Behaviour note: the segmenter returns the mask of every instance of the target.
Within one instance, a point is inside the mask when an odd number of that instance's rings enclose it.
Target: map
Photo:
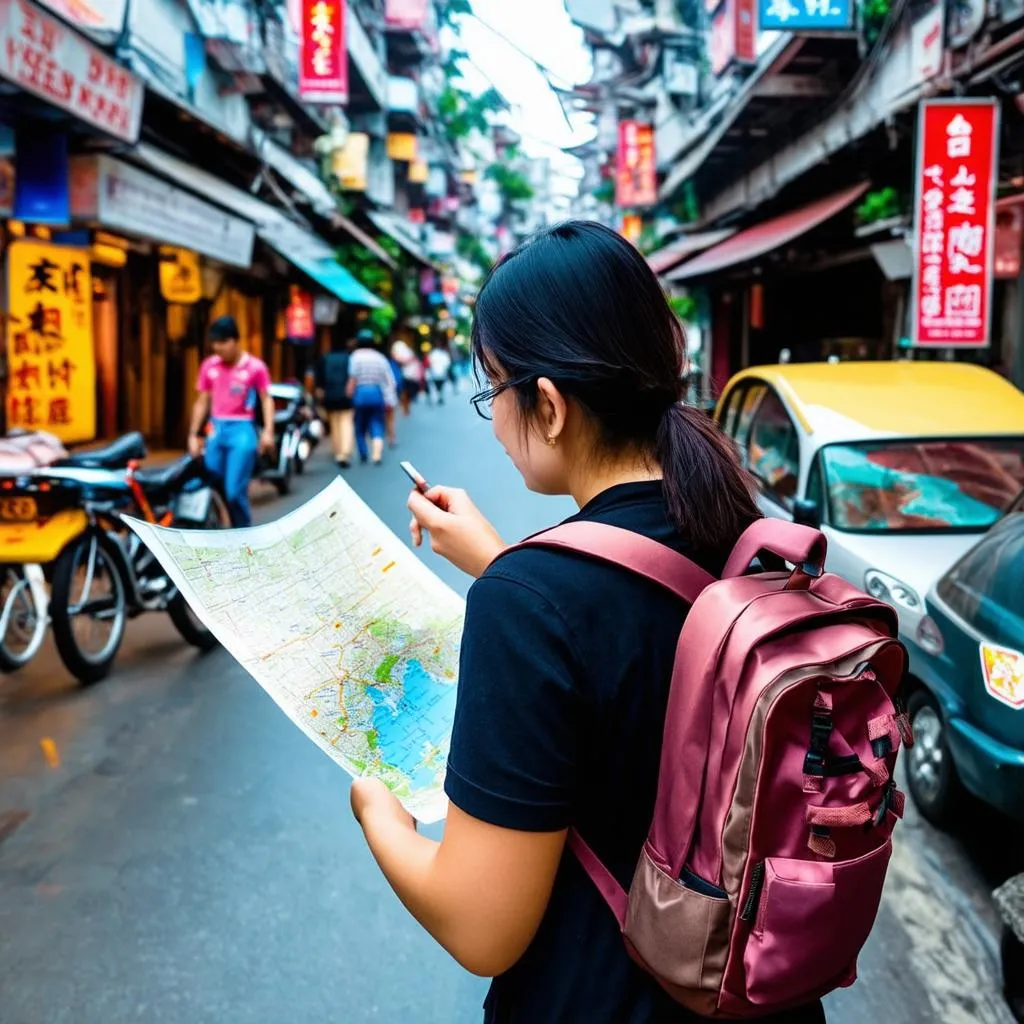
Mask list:
[[[444,818],[447,807],[443,784],[455,703],[459,648],[465,607],[463,600],[445,585],[390,531],[343,480],[337,479],[305,505],[274,523],[242,530],[198,531],[157,527],[131,519],[130,525],[156,557],[198,617],[283,710],[323,750],[354,777],[367,775],[380,778],[414,817],[427,824]]]

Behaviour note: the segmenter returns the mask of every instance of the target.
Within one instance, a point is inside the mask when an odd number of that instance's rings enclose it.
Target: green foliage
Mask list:
[[[418,283],[418,276],[416,270],[406,270],[397,276],[395,292],[393,301],[399,316],[404,319],[415,315],[420,311],[421,299]]]
[[[682,296],[673,296],[668,299],[670,307],[679,319],[684,322],[692,322],[697,318],[698,312],[698,303],[692,296],[688,295]]]
[[[660,248],[660,241],[653,223],[645,222],[642,225],[641,232],[637,247],[642,254],[646,256]]]
[[[490,271],[492,264],[492,259],[486,248],[477,237],[466,234],[462,234],[457,237],[456,248],[459,255],[480,270],[484,276]]]
[[[861,0],[861,21],[864,38],[868,46],[872,46],[877,40],[883,26],[891,11],[891,0]]]
[[[387,338],[391,330],[397,315],[395,308],[390,303],[386,303],[381,307],[371,310],[366,321],[367,326],[380,338]]]
[[[615,182],[613,178],[607,177],[595,188],[592,194],[594,199],[601,203],[608,204],[614,203],[615,195]]]
[[[391,270],[363,245],[355,241],[339,247],[336,254],[338,260],[358,281],[375,294],[386,299],[390,299],[393,287]]]
[[[503,163],[495,163],[488,167],[486,177],[496,183],[505,203],[530,200],[535,195],[534,190],[525,176],[521,173]],[[514,151],[506,155],[509,160],[515,156]]]
[[[897,191],[893,186],[867,192],[863,201],[855,210],[856,219],[862,225],[868,225],[899,216],[903,213],[902,205]]]
[[[699,219],[699,206],[695,188],[692,181],[688,180],[683,185],[682,193],[678,201],[670,207],[669,213],[681,224],[691,224]]]
[[[474,132],[485,134],[489,131],[490,125],[489,115],[497,113],[507,108],[507,104],[495,88],[489,88],[477,96],[458,87],[449,80],[438,101],[438,112],[449,140],[455,143],[467,138]]]

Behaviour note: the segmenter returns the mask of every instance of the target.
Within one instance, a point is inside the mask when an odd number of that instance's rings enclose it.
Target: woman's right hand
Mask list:
[[[413,515],[410,527],[414,546],[422,545],[424,530],[429,533],[432,550],[444,557],[458,568],[475,578],[479,577],[506,546],[493,526],[478,510],[464,490],[437,486],[429,489],[425,495],[415,490],[409,495],[408,506]]]

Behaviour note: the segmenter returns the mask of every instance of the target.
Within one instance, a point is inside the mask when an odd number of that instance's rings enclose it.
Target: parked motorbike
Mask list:
[[[134,516],[159,525],[189,528],[215,528],[230,525],[226,504],[207,479],[202,462],[185,456],[163,467],[140,469],[135,460],[146,454],[141,435],[129,435],[106,447],[80,453],[28,473],[0,478],[0,555],[24,582],[6,602],[0,622],[4,653],[0,667],[21,667],[37,651],[49,617],[58,651],[68,670],[85,685],[107,676],[122,642],[127,620],[147,611],[166,611],[185,641],[205,651],[217,645],[214,636],[200,623],[154,558],[124,522],[124,516]],[[31,640],[12,650],[7,648],[13,620],[20,615],[24,621],[21,637],[31,629]],[[48,598],[44,580],[51,584]]]
[[[289,494],[293,473],[303,472],[305,463],[312,451],[315,433],[314,422],[319,424],[321,437],[322,430],[307,392],[300,384],[275,383],[269,386],[275,409],[274,419],[275,449],[273,453],[262,454],[259,458],[255,475],[257,479],[272,483],[281,495]]]
[[[320,442],[326,434],[325,424],[321,418],[313,398],[306,390],[299,385],[284,385],[289,387],[293,386],[301,391],[301,410],[300,440],[296,454],[295,465],[296,472],[300,474],[304,472],[305,465]]]

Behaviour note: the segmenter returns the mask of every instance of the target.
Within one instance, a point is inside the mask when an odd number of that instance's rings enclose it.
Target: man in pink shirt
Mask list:
[[[203,451],[200,430],[208,416],[213,426],[205,447],[205,462],[209,471],[222,479],[233,527],[251,526],[251,511],[248,499],[248,488],[253,474],[258,451],[273,451],[275,447],[274,424],[274,402],[269,392],[270,376],[266,363],[242,350],[236,320],[229,315],[215,320],[208,333],[215,353],[201,364],[197,384],[198,394],[193,408],[189,438],[189,452],[197,458]],[[257,401],[262,404],[263,430],[258,440],[254,420]]]

